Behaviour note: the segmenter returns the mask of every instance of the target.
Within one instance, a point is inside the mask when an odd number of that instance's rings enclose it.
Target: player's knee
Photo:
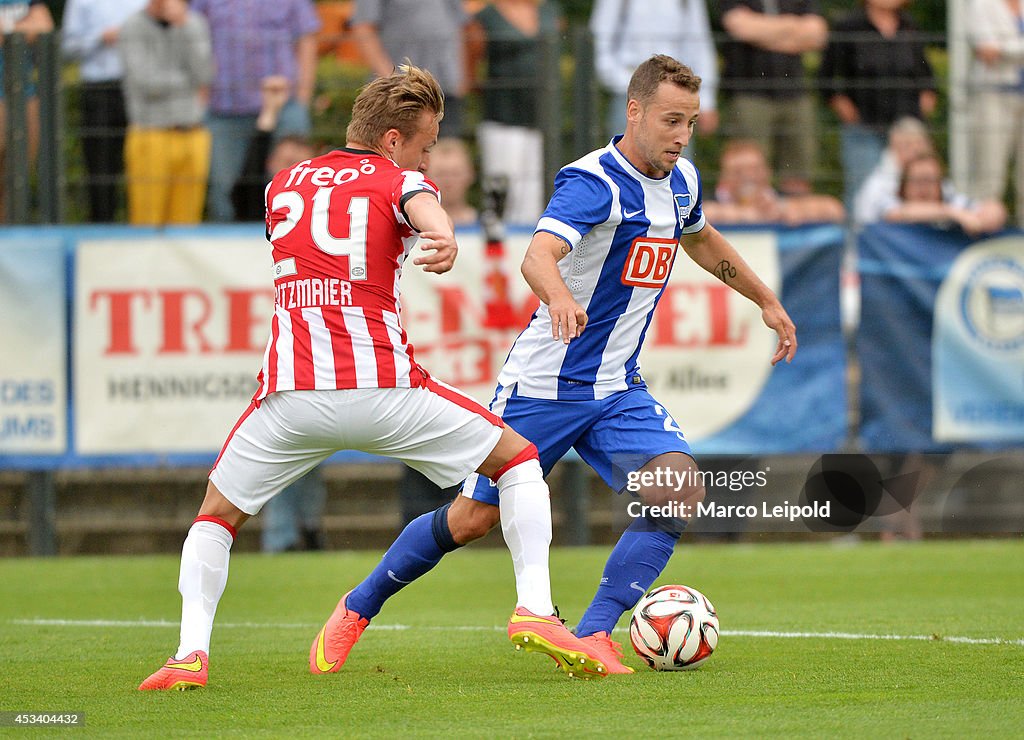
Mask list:
[[[237,530],[247,521],[249,515],[242,511],[225,497],[214,484],[211,479],[208,483],[206,495],[198,513],[201,516],[207,516],[219,519],[229,524]]]
[[[456,499],[449,510],[448,524],[453,538],[458,545],[464,545],[486,535],[499,521],[499,510],[497,506],[481,503],[461,496]],[[469,503],[460,503],[464,501]]]

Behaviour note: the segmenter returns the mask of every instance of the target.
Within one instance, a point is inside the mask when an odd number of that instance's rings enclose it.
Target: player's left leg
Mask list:
[[[595,424],[577,447],[582,457],[616,490],[623,491],[630,473],[639,472],[638,482],[644,481],[643,473],[648,472],[654,484],[641,486],[636,493],[644,505],[661,507],[674,503],[680,516],[642,516],[635,518],[623,533],[608,558],[597,593],[576,628],[576,634],[585,640],[593,637],[611,651],[613,647],[609,636],[622,614],[633,607],[664,569],[686,525],[684,503],[692,509],[704,496],[696,463],[682,434],[666,411],[644,390],[638,389],[610,399],[605,416]]]

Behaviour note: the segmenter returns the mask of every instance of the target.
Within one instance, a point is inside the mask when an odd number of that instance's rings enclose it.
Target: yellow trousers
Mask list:
[[[137,225],[193,224],[202,221],[210,164],[211,137],[209,131],[201,127],[186,130],[137,128],[129,126],[125,142],[125,167],[127,184],[129,223]]]

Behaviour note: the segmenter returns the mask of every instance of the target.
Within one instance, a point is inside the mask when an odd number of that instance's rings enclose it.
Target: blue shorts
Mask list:
[[[502,388],[491,407],[505,423],[537,446],[544,475],[573,447],[585,462],[591,466],[614,491],[621,492],[626,486],[628,473],[639,469],[656,456],[670,452],[681,452],[692,456],[692,452],[679,427],[666,409],[655,400],[645,386],[619,392],[601,400],[550,400],[521,397]],[[498,505],[498,488],[484,476],[473,474],[466,482],[462,495],[493,505]]]

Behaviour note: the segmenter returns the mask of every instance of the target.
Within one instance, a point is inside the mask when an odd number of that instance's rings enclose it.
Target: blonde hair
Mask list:
[[[375,79],[361,89],[353,106],[351,120],[347,128],[346,134],[348,141],[374,146],[389,129],[397,129],[405,138],[414,135],[419,127],[419,119],[424,111],[431,112],[439,121],[444,115],[444,97],[439,83],[429,71],[414,66],[407,61],[389,75]]]

